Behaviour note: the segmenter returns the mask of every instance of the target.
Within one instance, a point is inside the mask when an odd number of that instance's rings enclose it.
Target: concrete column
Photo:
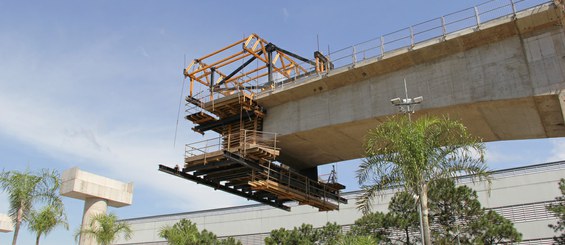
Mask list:
[[[103,213],[104,214],[106,213],[108,204],[106,200],[94,197],[90,197],[85,199],[84,212],[83,210],[82,227],[88,227],[92,216]],[[79,245],[97,245],[96,240],[89,236],[85,236],[81,235]]]
[[[0,232],[4,233],[11,232],[12,232],[14,228],[12,220],[8,215],[4,214],[0,214]]]
[[[131,205],[133,196],[133,183],[124,183],[111,179],[105,177],[82,171],[77,168],[73,168],[63,172],[62,177],[63,182],[60,189],[61,195],[77,199],[84,200],[85,204],[83,213],[82,228],[93,228],[89,225],[92,216],[96,214],[105,214],[108,206],[117,207],[121,207]],[[95,239],[81,235],[79,245],[96,245]]]
[[[8,215],[4,214],[0,214],[0,231],[1,233],[5,233],[12,232],[14,228],[14,226],[12,220]],[[3,244],[1,241],[0,243]]]

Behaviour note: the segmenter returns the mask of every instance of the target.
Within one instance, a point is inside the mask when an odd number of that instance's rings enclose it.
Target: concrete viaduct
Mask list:
[[[547,4],[485,23],[475,28],[466,29],[387,53],[378,58],[368,59],[343,67],[332,70],[325,74],[293,83],[260,94],[256,100],[268,110],[264,123],[264,131],[279,133],[279,145],[282,149],[281,157],[296,163],[294,167],[305,170],[323,164],[362,157],[362,146],[364,135],[388,117],[399,112],[390,104],[390,99],[404,96],[404,78],[406,78],[410,97],[423,96],[425,101],[417,107],[416,115],[447,115],[452,119],[459,119],[476,135],[487,141],[493,141],[558,137],[565,137],[565,122],[564,118],[565,100],[565,35],[563,27],[563,7],[557,2],[553,4]]]

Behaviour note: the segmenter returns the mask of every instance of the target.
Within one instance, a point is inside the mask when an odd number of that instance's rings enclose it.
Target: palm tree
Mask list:
[[[46,235],[54,229],[57,225],[63,225],[68,231],[68,225],[67,221],[66,216],[63,211],[63,207],[61,202],[61,205],[48,205],[44,207],[39,211],[32,211],[29,216],[28,225],[29,230],[36,233],[36,245],[39,245],[40,235]]]
[[[57,191],[60,185],[60,181],[59,174],[55,171],[50,171],[45,169],[35,173],[33,173],[28,170],[24,172],[14,171],[3,171],[0,175],[0,186],[8,195],[10,206],[9,215],[15,222],[15,226],[12,245],[16,245],[17,240],[21,224],[27,220],[30,212],[35,204],[39,202],[44,202],[50,205],[62,202],[61,201]]]
[[[94,238],[98,244],[104,245],[108,245],[117,239],[119,234],[123,232],[125,240],[129,240],[131,238],[132,232],[130,225],[126,222],[119,222],[118,217],[114,214],[110,213],[110,214],[101,213],[92,215],[87,227],[82,227],[77,233],[74,238],[78,240],[80,236],[88,236]]]
[[[383,190],[393,188],[401,188],[410,193],[418,196],[422,214],[424,244],[431,244],[430,231],[428,216],[428,188],[430,184],[440,179],[451,178],[467,174],[473,175],[473,179],[486,180],[490,181],[484,159],[484,144],[477,138],[470,135],[463,124],[446,118],[422,117],[414,121],[406,117],[401,116],[390,119],[368,133],[364,145],[366,157],[357,171],[357,177],[363,191],[357,202],[358,208],[365,213],[370,212],[374,198],[383,194]]]
[[[161,228],[159,232],[159,236],[167,240],[170,245],[176,245],[199,244],[200,234],[196,225],[189,220],[185,219],[181,219],[181,220],[174,224],[173,226],[167,225]]]

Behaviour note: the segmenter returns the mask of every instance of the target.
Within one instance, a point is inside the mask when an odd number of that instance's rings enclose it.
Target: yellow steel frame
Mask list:
[[[253,82],[257,83],[259,79],[269,75],[268,70],[268,59],[267,41],[261,38],[256,34],[252,34],[247,37],[231,44],[221,49],[194,60],[184,69],[184,76],[190,79],[190,96],[194,96],[195,92],[195,83],[201,84],[209,88],[211,100],[214,93],[226,96],[238,92],[246,93],[252,97],[261,89],[257,86],[253,87]],[[272,74],[279,74],[289,79],[307,72],[308,70],[288,55],[278,50],[272,51],[271,70]],[[233,71],[227,70],[229,65],[238,61],[244,62],[254,57],[260,63],[256,68],[249,70],[242,71],[225,80],[222,84],[217,85]],[[241,49],[236,47],[241,44]],[[310,66],[310,64],[306,63],[304,64]],[[233,70],[233,64],[230,68]]]

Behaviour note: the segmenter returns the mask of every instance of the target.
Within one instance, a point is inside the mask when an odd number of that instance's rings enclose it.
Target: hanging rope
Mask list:
[[[174,149],[176,146],[176,141],[178,129],[180,115],[181,107],[184,91],[184,89],[186,81],[186,77],[183,76],[183,79],[179,101],[177,116],[174,138],[173,147]],[[184,62],[183,67],[186,67],[186,53],[184,56]]]

